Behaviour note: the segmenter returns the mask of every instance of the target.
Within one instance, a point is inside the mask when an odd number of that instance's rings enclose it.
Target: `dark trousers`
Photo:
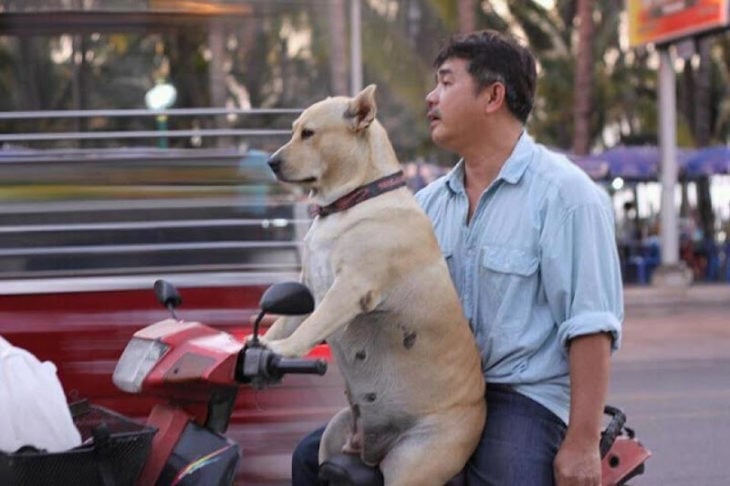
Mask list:
[[[502,385],[489,385],[487,393],[487,422],[477,449],[465,467],[468,485],[513,486],[554,486],[553,462],[565,434],[566,426],[558,417],[538,403]],[[317,485],[319,442],[325,427],[321,427],[308,435],[297,445],[292,458],[292,486],[310,486]]]

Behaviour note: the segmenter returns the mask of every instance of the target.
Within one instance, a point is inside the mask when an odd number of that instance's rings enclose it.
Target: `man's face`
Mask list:
[[[432,140],[442,148],[458,151],[467,142],[478,127],[475,123],[483,114],[476,92],[476,83],[468,71],[468,61],[457,58],[449,58],[436,70],[436,86],[426,97],[429,124]]]

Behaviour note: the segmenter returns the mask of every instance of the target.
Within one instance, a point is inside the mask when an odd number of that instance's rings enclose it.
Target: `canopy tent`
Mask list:
[[[719,174],[730,174],[730,147],[726,146],[714,146],[694,150],[688,159],[685,168],[685,175],[689,178],[693,178],[703,176],[709,176]]]
[[[617,177],[633,181],[653,181],[658,180],[661,160],[660,148],[650,145],[634,146],[618,145],[601,153],[584,156],[571,156],[571,159],[594,179],[609,179]],[[677,162],[681,176],[684,171],[689,159],[694,152],[690,149],[677,149]]]
[[[633,146],[618,145],[601,153],[584,156],[569,155],[569,158],[595,180],[605,180],[618,177],[631,181],[656,181],[659,177],[661,161],[660,148],[651,145]],[[680,179],[695,179],[702,176],[709,176],[721,174],[730,174],[730,146],[721,145],[696,149],[678,148],[677,153],[677,161]]]

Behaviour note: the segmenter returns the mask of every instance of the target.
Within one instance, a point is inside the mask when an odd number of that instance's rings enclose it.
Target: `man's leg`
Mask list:
[[[315,486],[319,484],[318,478],[319,466],[318,456],[320,441],[325,428],[324,426],[315,430],[301,440],[296,447],[292,455],[292,486]]]
[[[477,450],[469,461],[466,468],[468,485],[500,486],[554,486],[553,462],[565,434],[566,426],[558,417],[538,403],[524,396],[498,385],[490,385],[487,390],[487,416],[486,425]]]

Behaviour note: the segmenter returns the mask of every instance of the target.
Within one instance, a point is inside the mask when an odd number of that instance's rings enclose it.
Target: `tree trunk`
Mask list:
[[[330,58],[330,70],[332,94],[337,95],[348,95],[348,67],[346,51],[348,43],[346,41],[346,15],[345,0],[329,0],[328,7]]]
[[[591,109],[591,100],[593,92],[592,78],[593,70],[592,40],[593,34],[593,21],[592,16],[594,0],[578,0],[577,19],[579,23],[577,53],[574,81],[574,108],[573,119],[574,123],[573,146],[573,152],[577,155],[585,155],[589,153],[591,135],[590,131]]]
[[[708,146],[711,141],[711,69],[712,61],[710,53],[711,45],[711,38],[703,37],[698,42],[700,61],[696,74],[695,91],[695,100],[694,133],[698,147]],[[706,239],[714,238],[714,214],[711,200],[709,178],[703,177],[698,180],[697,187],[698,208],[701,226]]]
[[[476,27],[475,4],[474,0],[459,0],[458,4],[459,33],[467,33],[473,31]]]

